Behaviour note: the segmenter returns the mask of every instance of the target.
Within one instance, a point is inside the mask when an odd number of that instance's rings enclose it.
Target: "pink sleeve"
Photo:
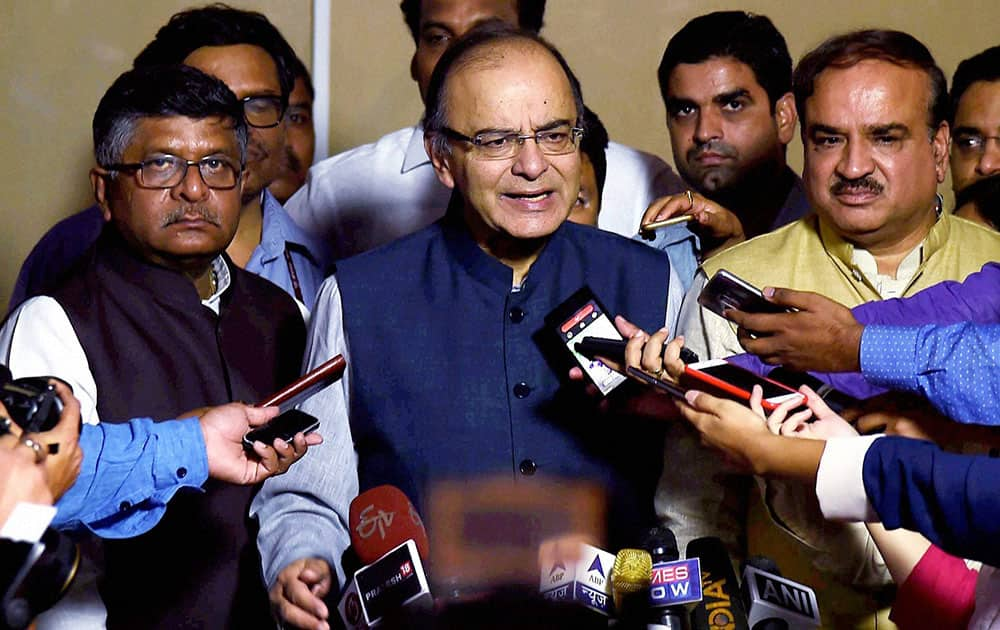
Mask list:
[[[903,584],[899,586],[890,618],[902,630],[922,628],[935,628],[943,630],[967,628],[975,606],[975,590],[978,571],[968,568],[963,560],[950,555],[932,545],[921,558]]]

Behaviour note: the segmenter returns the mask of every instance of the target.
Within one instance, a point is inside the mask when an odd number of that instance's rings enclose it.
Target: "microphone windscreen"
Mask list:
[[[382,485],[370,489],[360,494],[351,502],[349,510],[349,525],[352,545],[362,563],[366,565],[373,563],[391,550],[410,539],[414,540],[421,558],[427,558],[429,545],[427,535],[422,521],[414,506],[402,491],[392,485]]]
[[[652,560],[650,554],[644,550],[627,548],[619,551],[616,555],[612,571],[612,587],[615,595],[627,595],[648,588],[651,580]]]
[[[721,627],[725,626],[737,630],[749,630],[746,610],[741,598],[740,588],[726,547],[720,539],[713,537],[706,537],[693,540],[688,544],[686,551],[687,559],[699,557],[702,576],[702,600],[691,613],[692,627],[696,629]]]

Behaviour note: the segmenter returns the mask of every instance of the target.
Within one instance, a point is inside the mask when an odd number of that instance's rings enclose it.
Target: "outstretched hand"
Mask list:
[[[649,236],[641,227],[647,224],[687,214],[695,218],[688,224],[690,229],[699,235],[703,242],[703,257],[707,258],[746,239],[742,222],[733,212],[693,191],[686,192],[662,197],[653,201],[645,212],[640,222],[640,234],[645,238]]]
[[[854,317],[850,309],[819,294],[780,288],[767,287],[763,290],[766,300],[779,305],[796,309],[793,313],[749,313],[733,309],[726,311],[726,317],[739,326],[738,337],[741,344],[747,351],[761,357],[766,363],[786,366],[799,371],[843,372],[859,370],[860,339],[864,328]]]
[[[277,407],[256,408],[240,403],[232,403],[209,409],[199,419],[205,441],[210,476],[220,480],[241,485],[253,485],[271,476],[283,473],[308,450],[308,446],[322,443],[322,437],[314,433],[306,435],[300,433],[295,435],[291,444],[277,438],[271,446],[256,441],[253,445],[253,455],[248,455],[242,441],[245,434],[250,428],[264,425],[279,414]]]

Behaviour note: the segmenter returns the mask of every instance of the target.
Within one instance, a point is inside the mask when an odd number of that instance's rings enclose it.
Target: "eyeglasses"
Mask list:
[[[486,132],[470,137],[448,127],[442,128],[442,133],[450,139],[471,144],[476,156],[485,159],[509,159],[518,155],[525,141],[534,140],[540,151],[547,155],[561,155],[574,152],[583,133],[583,128],[561,125],[556,127],[529,134],[521,134],[514,132]]]
[[[241,100],[245,119],[248,125],[258,128],[269,128],[277,126],[281,122],[284,112],[284,103],[280,97],[271,95],[247,96]]]
[[[241,164],[239,168],[228,160],[220,157],[210,156],[197,161],[186,160],[172,155],[163,155],[139,162],[106,165],[106,169],[116,171],[130,171],[138,173],[138,182],[141,187],[155,189],[168,189],[178,185],[184,180],[191,165],[197,165],[202,180],[209,188],[227,190],[235,187],[243,168]]]
[[[975,134],[960,133],[956,135],[953,140],[953,144],[960,153],[970,156],[981,156],[985,153],[987,143],[991,140],[996,141],[1000,146],[1000,136],[987,136]]]

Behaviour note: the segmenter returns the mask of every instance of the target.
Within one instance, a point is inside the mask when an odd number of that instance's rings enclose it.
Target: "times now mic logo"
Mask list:
[[[702,601],[702,593],[700,561],[697,557],[689,559],[663,563],[655,563],[652,568],[650,588],[650,605],[654,607],[663,607]]]

